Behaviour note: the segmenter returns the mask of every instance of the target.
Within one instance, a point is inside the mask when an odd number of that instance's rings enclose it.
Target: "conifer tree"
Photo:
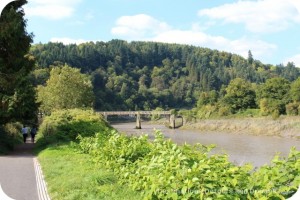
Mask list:
[[[248,53],[248,59],[247,59],[249,64],[252,64],[254,60],[253,57],[251,50],[249,50]]]
[[[37,106],[35,103],[35,91],[28,78],[29,73],[31,72],[34,66],[34,58],[28,54],[32,41],[33,35],[26,31],[26,21],[24,18],[25,13],[22,7],[28,2],[25,0],[17,0],[19,1],[14,1],[9,4],[3,9],[0,19],[0,125],[8,122],[17,121],[26,122],[35,118],[36,114]]]

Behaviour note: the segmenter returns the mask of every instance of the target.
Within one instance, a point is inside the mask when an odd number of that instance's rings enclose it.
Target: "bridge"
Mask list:
[[[136,116],[136,129],[141,129],[141,115],[162,115],[169,116],[169,127],[174,129],[176,128],[175,121],[176,118],[174,114],[171,113],[171,111],[99,111],[101,112],[96,112],[102,114],[105,118],[107,121],[107,117],[110,116],[114,115],[115,116],[122,116],[127,115],[132,116]]]

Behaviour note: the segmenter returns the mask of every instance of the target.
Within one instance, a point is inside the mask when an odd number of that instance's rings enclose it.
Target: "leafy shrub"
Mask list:
[[[250,168],[245,167],[237,173],[238,168],[229,162],[226,155],[217,155],[209,157],[207,153],[211,150],[201,145],[190,146],[190,145],[179,146],[171,141],[163,138],[160,132],[156,132],[156,137],[151,147],[151,151],[142,159],[137,160],[134,164],[122,169],[121,180],[125,183],[129,183],[135,190],[142,191],[146,199],[179,199],[212,198],[220,198],[233,197],[233,195],[223,194],[206,193],[206,191],[211,190],[221,191],[237,185],[238,183],[244,185],[245,176],[249,176],[247,172]],[[227,181],[230,179],[235,179],[232,181]]]
[[[264,116],[268,116],[266,115],[270,114],[270,112],[268,108],[268,103],[267,99],[263,98],[265,99],[261,99],[260,102],[260,106],[261,114]]]
[[[231,108],[228,106],[223,106],[221,107],[220,107],[218,111],[218,114],[221,118],[223,116],[227,116],[231,114],[232,114]]]
[[[280,158],[278,154],[274,158],[271,165],[266,165],[262,167],[257,171],[253,173],[251,182],[249,182],[249,188],[258,191],[265,191],[265,193],[259,192],[253,194],[253,199],[285,199],[291,197],[297,190],[299,186],[300,182],[300,152],[293,147],[290,152],[288,158]]]
[[[84,137],[96,135],[94,134],[101,132],[102,134],[106,134],[110,128],[110,127],[100,115],[93,112],[94,111],[75,109],[71,109],[69,110],[61,110],[53,112],[50,116],[45,117],[40,127],[38,134],[39,135],[38,139],[38,143],[42,143],[47,144],[58,142],[75,141],[79,134]]]
[[[197,116],[200,120],[201,119],[207,119],[211,117],[211,116],[216,114],[218,110],[218,107],[214,105],[209,105],[211,104],[203,106],[200,109],[199,111],[198,109]]]
[[[2,154],[6,153],[14,148],[14,145],[22,141],[21,132],[22,125],[19,123],[9,123],[2,126],[0,126],[0,154]]]
[[[183,116],[186,121],[186,122],[190,122],[195,121],[196,117],[196,113],[197,111],[196,109],[188,110],[183,109],[179,111],[178,114],[182,116]]]
[[[240,117],[251,117],[260,116],[260,109],[245,109],[247,110],[242,110],[236,113],[235,116]]]
[[[134,137],[136,136],[128,137],[124,135],[121,135],[116,132],[115,131],[106,143],[101,150],[101,160],[106,160],[106,165],[110,167],[114,167],[116,171],[120,171],[122,167],[132,163],[143,157],[150,152],[150,144],[148,141],[148,137],[146,136]]]
[[[281,114],[285,114],[286,110],[285,109],[285,104],[282,103],[282,101],[275,99],[269,99],[265,98],[260,100],[260,104],[261,114],[264,116],[271,115],[278,112],[279,116]]]
[[[208,104],[212,105],[216,104],[218,100],[218,95],[217,91],[213,90],[212,91],[206,92],[201,92],[199,98],[197,102],[197,107],[200,108],[205,105],[210,105]]]
[[[156,130],[154,141],[149,142],[147,136],[133,137],[129,137],[113,132],[106,141],[99,135],[89,138],[81,138],[80,146],[82,151],[91,153],[95,161],[111,170],[115,172],[121,183],[130,185],[134,189],[143,193],[145,199],[275,199],[273,198],[283,199],[292,195],[296,190],[300,182],[299,174],[300,166],[300,153],[293,148],[287,160],[281,160],[278,156],[274,158],[272,166],[265,166],[253,172],[251,165],[237,166],[228,161],[228,155],[209,155],[210,151],[213,147],[208,147],[198,144],[193,146],[189,145],[180,146],[174,143],[170,140],[165,140],[162,134]]]
[[[151,117],[151,120],[154,121],[161,119],[161,115],[155,114],[154,113]],[[153,111],[164,111],[164,109],[159,107],[158,107]]]
[[[293,102],[295,103],[290,103],[286,105],[286,111],[288,115],[294,116],[298,115],[298,109],[300,105],[298,104],[300,103]]]
[[[275,120],[279,118],[280,117],[280,113],[279,110],[276,109],[276,111],[275,109],[272,113],[272,119]]]

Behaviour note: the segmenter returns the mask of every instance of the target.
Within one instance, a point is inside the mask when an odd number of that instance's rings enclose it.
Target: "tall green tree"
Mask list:
[[[93,107],[94,97],[92,84],[89,76],[81,73],[79,69],[73,68],[66,65],[62,67],[56,67],[52,69],[50,73],[50,77],[45,86],[38,86],[38,100],[41,104],[41,108],[43,111],[50,112],[54,110],[60,109],[83,108],[89,108]]]
[[[248,51],[248,56],[247,60],[249,64],[252,64],[254,60],[253,57],[251,50]]]
[[[265,98],[275,99],[284,101],[285,102],[289,101],[289,95],[290,85],[289,81],[283,78],[279,77],[275,77],[275,78],[268,79],[262,86],[260,89],[259,93],[259,97],[260,99]]]
[[[237,79],[232,80],[226,89],[226,93],[223,100],[224,103],[231,107],[231,109],[235,112],[239,110],[241,110],[249,108],[253,108],[256,106],[255,102],[256,96],[255,92],[252,88],[251,83],[245,80],[240,78],[235,78]]]
[[[26,21],[24,18],[25,13],[22,7],[28,2],[25,0],[17,0],[19,1],[14,1],[6,6],[2,12],[0,19],[0,125],[8,122],[17,121],[29,121],[35,118],[37,107],[35,103],[35,92],[28,78],[29,73],[33,70],[34,64],[34,58],[28,54],[33,35],[26,31]]]
[[[291,97],[293,101],[300,102],[300,78],[298,78],[298,79],[291,83],[290,93],[290,97]]]
[[[260,108],[263,114],[270,114],[276,112],[280,114],[285,114],[286,110],[285,105],[289,103],[291,101],[289,93],[290,89],[290,85],[289,81],[283,78],[279,77],[275,77],[275,78],[268,79],[260,88],[258,92],[258,96],[260,103]]]

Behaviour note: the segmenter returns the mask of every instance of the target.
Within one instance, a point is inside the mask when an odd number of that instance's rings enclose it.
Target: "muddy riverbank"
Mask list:
[[[270,117],[250,118],[245,118],[223,119],[214,119],[200,120],[197,122],[192,123],[188,122],[180,129],[187,130],[195,130],[204,131],[223,132],[237,134],[259,135],[268,136],[273,136],[285,138],[292,138],[300,140],[300,116],[291,117],[293,116],[281,116],[280,118],[275,120]]]

